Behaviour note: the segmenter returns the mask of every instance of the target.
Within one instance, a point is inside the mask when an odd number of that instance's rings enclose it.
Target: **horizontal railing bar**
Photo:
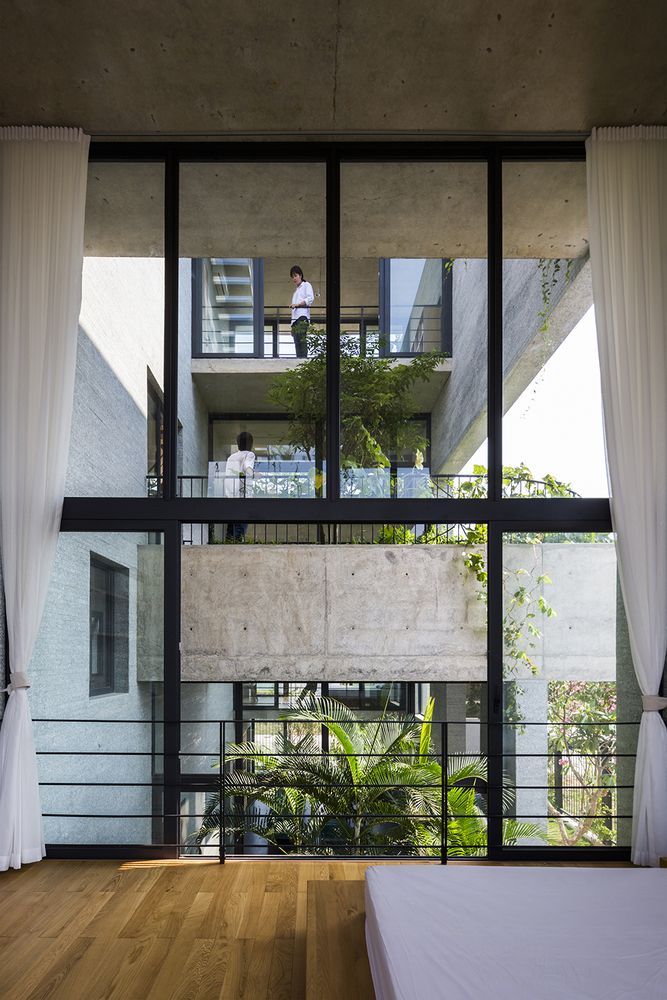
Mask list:
[[[83,757],[88,756],[141,756],[158,757],[171,756],[167,751],[152,752],[128,751],[121,750],[115,751],[54,750],[48,751],[36,750],[38,756],[58,755]],[[469,753],[463,752],[448,754],[449,761],[462,757],[484,760],[497,759],[547,759],[554,755],[549,753],[543,754],[532,753],[520,754],[485,754]],[[296,755],[284,755],[267,750],[260,754],[235,754],[229,759],[234,760],[254,759],[258,756],[282,757],[286,759],[295,759],[331,757],[343,758],[351,755],[340,752],[332,752],[328,754]],[[583,754],[576,754],[576,759],[605,759],[611,762],[618,759],[636,758],[636,754],[624,753],[617,753]],[[185,751],[177,754],[182,757],[219,757],[218,753],[202,753]],[[379,756],[375,754],[363,754],[359,753],[352,756],[365,758]]]
[[[474,726],[487,727],[498,726],[509,728],[517,726],[526,727],[549,726],[559,728],[565,726],[572,728],[597,727],[640,726],[640,721],[631,720],[625,721],[564,723],[559,721],[514,722],[510,721],[460,720],[436,720],[426,723],[418,716],[413,720],[407,716],[402,716],[399,720],[390,718],[382,719],[346,720],[344,725],[395,725],[398,721],[419,726],[423,724],[431,726],[435,729],[445,726]],[[261,716],[241,720],[195,719],[182,719],[178,722],[160,719],[96,719],[34,718],[33,723],[122,724],[167,725],[220,725],[220,723],[231,726],[256,723],[265,724],[286,724],[311,725],[317,727],[326,726],[326,722],[296,717],[284,717],[268,718]],[[231,684],[231,681],[194,681],[186,680],[181,683],[210,683]],[[448,683],[468,683],[466,682],[444,682]]]
[[[113,751],[94,751],[70,750],[56,751],[36,750],[36,755],[58,755],[81,756],[139,756],[158,757],[169,756],[163,751],[154,752],[150,751],[127,751],[123,750]]]

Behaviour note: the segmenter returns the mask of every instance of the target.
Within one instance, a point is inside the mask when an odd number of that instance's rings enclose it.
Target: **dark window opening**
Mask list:
[[[89,692],[91,696],[113,693],[126,693],[129,688],[129,569],[91,553],[90,566],[90,599]]]

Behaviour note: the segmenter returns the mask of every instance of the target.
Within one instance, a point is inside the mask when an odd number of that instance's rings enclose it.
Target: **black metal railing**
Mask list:
[[[155,736],[167,723],[153,719],[35,719],[41,788],[71,790],[115,790],[104,796],[99,810],[58,807],[58,801],[44,811],[44,819],[87,820],[88,841],[99,846],[128,843],[105,834],[112,821],[151,820],[154,840],[133,847],[160,847],[187,856],[209,858],[268,856],[379,859],[418,858],[446,863],[449,858],[487,857],[490,827],[494,820],[503,845],[540,852],[555,846],[554,833],[562,822],[589,831],[597,820],[608,841],[583,836],[577,847],[595,846],[594,853],[628,840],[633,783],[619,780],[621,762],[630,777],[635,753],[612,752],[579,754],[579,759],[605,760],[605,785],[579,788],[576,812],[562,801],[562,784],[553,771],[553,752],[491,753],[465,749],[470,727],[478,729],[477,746],[493,724],[513,730],[512,723],[489,724],[474,720],[424,722],[419,717],[347,719],[345,729],[366,733],[366,742],[337,740],[333,724],[291,716],[223,720],[195,719],[181,722],[180,780],[169,782],[164,761],[169,756]],[[373,731],[400,723],[415,727],[429,726],[429,744],[406,740],[378,750],[372,739]],[[108,750],[106,734],[118,726],[150,727],[151,749],[128,750],[126,735]],[[53,726],[83,726],[83,745],[90,745],[90,727],[95,727],[95,750],[62,745],[54,735]],[[488,779],[487,766],[498,757],[516,773],[512,781],[505,773],[499,786]],[[123,808],[136,789],[146,789],[134,812]],[[553,727],[554,723],[521,723],[522,732]],[[133,775],[123,781],[118,761],[132,762]],[[58,759],[57,773],[44,777],[45,760]],[[164,805],[169,790],[177,792],[178,809]],[[179,835],[170,842],[161,826],[170,822]],[[543,761],[544,782],[535,781],[535,761]],[[608,722],[609,729],[638,726],[638,722]],[[90,780],[84,780],[83,762],[91,759]],[[493,792],[502,804],[498,812],[490,807]],[[625,792],[627,811],[619,809],[619,792]],[[336,762],[337,768],[317,767],[323,761]],[[602,723],[578,723],[582,730]],[[619,834],[619,820],[625,822],[626,834]],[[279,795],[269,803],[270,789]],[[105,773],[102,760],[112,760]],[[520,762],[527,764],[524,780]]]
[[[226,476],[224,460],[219,463],[211,463],[212,474],[179,476],[177,482],[178,496],[182,498],[239,497],[290,499],[315,498],[322,493],[325,486],[324,477],[314,463],[298,463],[306,468],[294,470],[295,462],[257,461],[252,479],[241,479],[237,476]],[[351,498],[392,499],[396,498],[455,499],[482,498],[488,496],[488,477],[486,473],[447,473],[431,474],[428,469],[406,468],[346,469],[341,473],[341,496]],[[555,495],[553,481],[516,476],[503,479],[503,498],[531,498]],[[150,475],[145,478],[148,497],[160,496],[162,492],[162,477]],[[556,487],[558,496],[575,498],[580,495],[559,483]]]
[[[248,309],[237,317],[224,313],[216,306],[202,306],[201,341],[197,338],[193,345],[194,357],[293,359],[297,356],[291,330],[291,309],[281,306],[265,305],[263,311],[263,330],[258,337],[253,324],[252,309]],[[417,307],[407,320],[405,329],[385,334],[380,332],[377,306],[351,305],[342,307],[340,318],[341,336],[345,338],[348,351],[354,347],[360,357],[413,357],[428,352],[444,352],[451,356],[451,338],[446,337],[447,325],[443,323],[443,307],[439,305]],[[310,309],[312,326],[319,330],[326,331],[326,307],[314,305]]]

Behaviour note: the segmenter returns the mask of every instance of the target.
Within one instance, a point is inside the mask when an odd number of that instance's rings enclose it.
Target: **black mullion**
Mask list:
[[[487,822],[488,858],[497,858],[502,849],[502,830],[503,732],[502,728],[503,708],[503,587],[502,564],[502,532],[495,524],[489,524],[487,544],[487,697],[488,783],[487,804],[488,818]]]
[[[491,500],[500,501],[502,497],[502,422],[503,390],[502,310],[502,161],[495,150],[489,158],[487,179],[488,219],[487,224],[488,254],[487,269],[488,291],[488,345],[487,364],[488,404],[487,409],[488,431],[488,495]]]
[[[287,499],[261,498],[187,498],[168,500],[149,498],[65,498],[61,530],[94,530],[94,526],[108,524],[111,531],[122,521],[126,530],[139,529],[139,525],[148,524],[147,530],[160,530],[160,525],[175,520],[185,523],[234,520],[273,523],[411,523],[415,522],[454,523],[487,522],[502,523],[509,530],[528,530],[528,524],[535,530],[551,531],[566,530],[610,530],[610,500],[603,498],[510,498],[502,500],[481,499],[421,499],[407,498],[385,499],[332,498],[322,499],[305,498]]]
[[[389,162],[427,162],[432,160],[475,161],[485,160],[491,150],[498,150],[503,159],[549,161],[581,161],[585,159],[585,136],[579,138],[536,140],[499,140],[491,138],[462,140],[423,139],[416,142],[413,137],[406,136],[387,140],[298,141],[199,141],[174,140],[168,141],[91,141],[89,161],[122,162],[130,161],[147,162],[161,161],[174,151],[181,161],[217,162],[276,162],[324,160],[332,150],[350,161],[382,160]]]
[[[192,358],[204,358],[203,349],[203,266],[201,258],[191,259],[191,316]]]
[[[331,502],[340,499],[340,281],[340,161],[333,148],[327,155],[326,166],[326,266],[327,272],[326,343],[327,347],[326,370],[326,496]]]
[[[179,163],[174,151],[169,151],[165,163],[165,208],[164,219],[165,277],[164,330],[164,467],[162,493],[163,499],[172,499],[178,496],[177,487],[178,391],[178,288],[179,196]]]
[[[181,543],[181,527],[178,521],[165,525],[164,540],[164,665],[164,730],[163,734],[164,786],[163,797],[164,819],[164,840],[167,845],[177,845],[179,840],[180,785],[181,701],[180,637]],[[172,856],[178,857],[178,848],[174,846]]]

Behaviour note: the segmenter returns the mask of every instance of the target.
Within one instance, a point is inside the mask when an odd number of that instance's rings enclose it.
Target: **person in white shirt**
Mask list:
[[[224,486],[224,496],[234,498],[249,495],[248,482],[254,475],[255,454],[252,450],[253,446],[253,437],[250,432],[242,431],[237,437],[237,444],[238,450],[230,455],[226,463]],[[228,522],[226,532],[226,542],[244,542],[248,524],[239,522]]]
[[[307,332],[310,321],[310,308],[314,301],[314,295],[312,285],[304,279],[303,272],[300,266],[294,265],[290,270],[290,275],[296,287],[292,297],[291,310],[291,330],[294,341],[297,358],[307,358]]]

